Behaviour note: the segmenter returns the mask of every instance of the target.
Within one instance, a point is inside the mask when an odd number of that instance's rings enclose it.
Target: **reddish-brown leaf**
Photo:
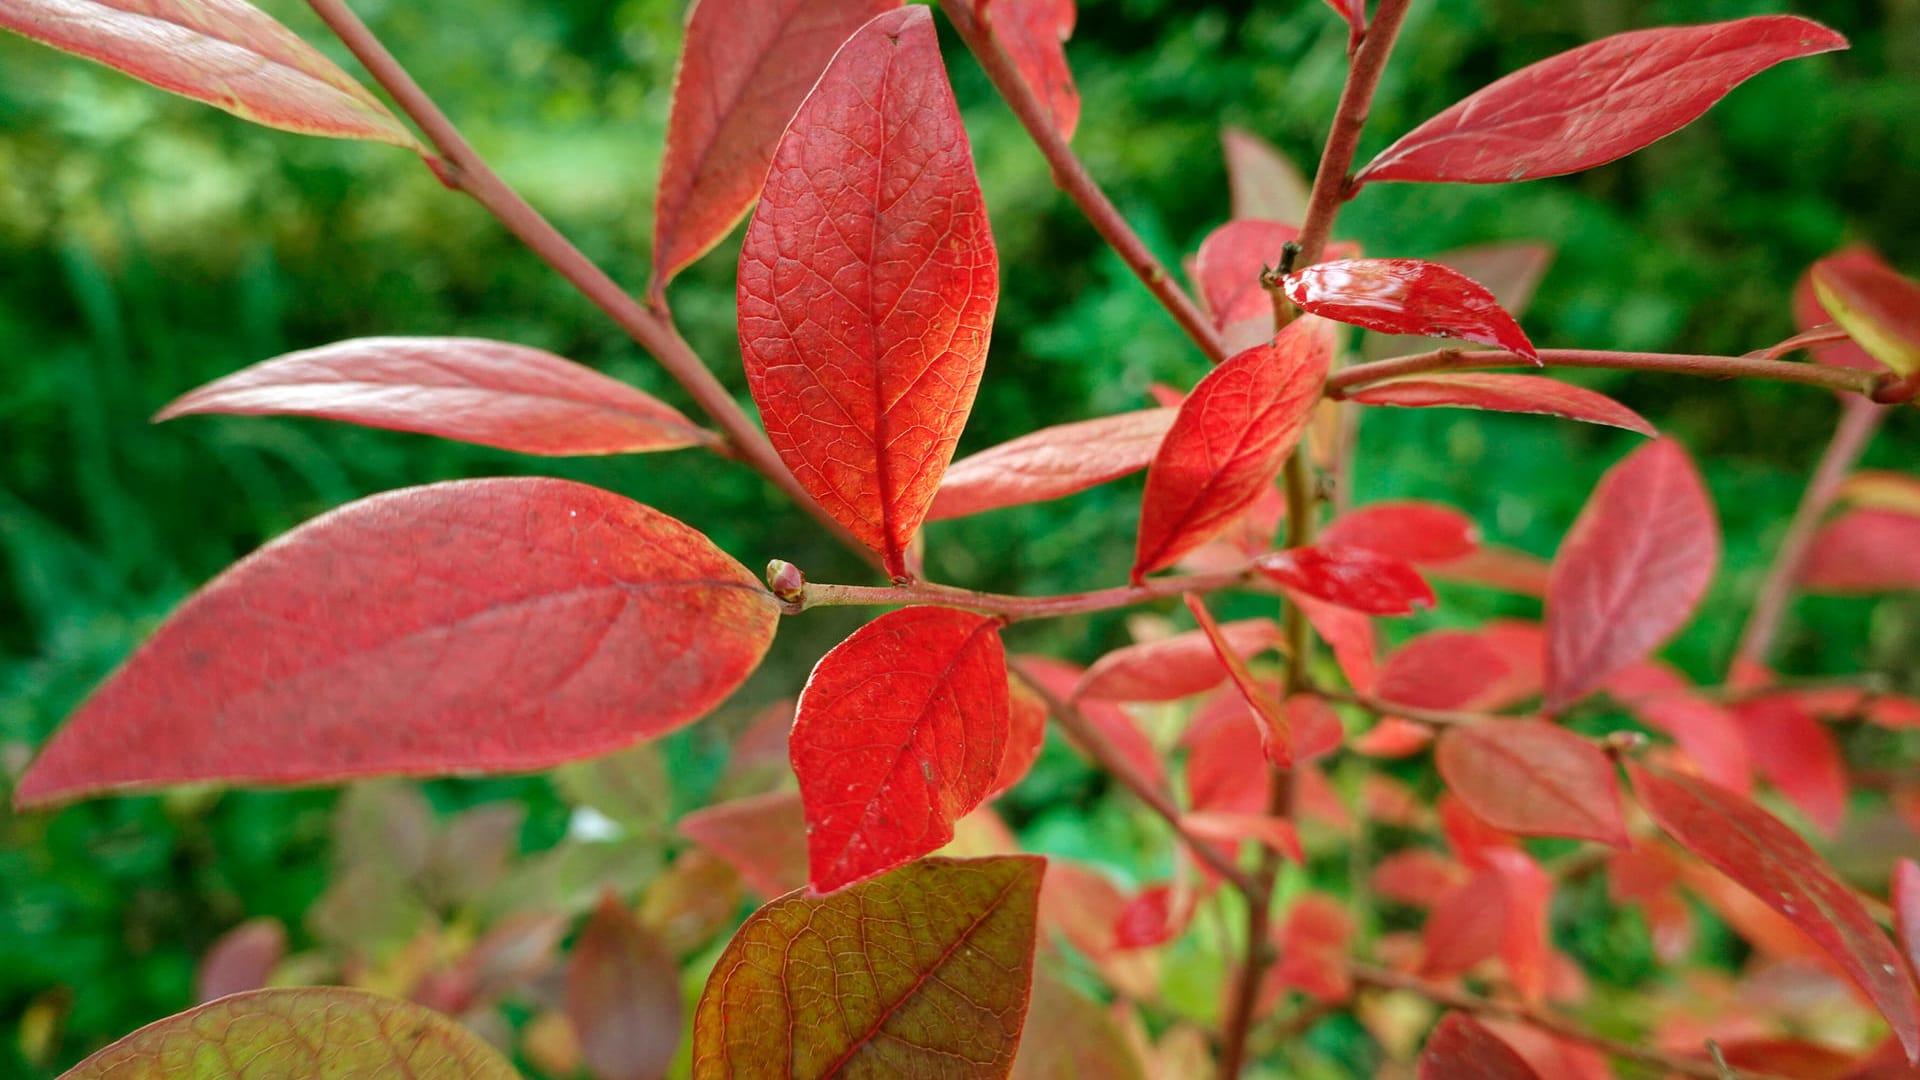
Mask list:
[[[1283,550],[1260,556],[1254,562],[1260,573],[1292,591],[1302,593],[1345,608],[1376,615],[1406,615],[1431,606],[1436,602],[1432,590],[1410,564],[1365,547],[1328,543],[1313,546]]]
[[[1503,830],[1524,835],[1562,836],[1595,840],[1623,848],[1629,844],[1613,768],[1605,755],[1589,741],[1555,725],[1533,719],[1448,727],[1436,745],[1436,765],[1449,788],[1480,818]]]
[[[993,798],[1019,783],[1028,774],[1044,746],[1049,706],[1021,680],[1012,679],[1009,688],[1009,732],[1001,764],[987,796]]]
[[[1911,1057],[1920,1057],[1920,1001],[1902,957],[1864,908],[1857,896],[1837,879],[1801,837],[1759,807],[1708,782],[1628,762],[1627,768],[1637,795],[1656,823],[1683,847],[1733,879],[1754,896],[1786,918],[1818,944],[1879,1008]]]
[[[1184,597],[1185,604],[1195,618],[1221,666],[1227,671],[1230,680],[1255,717],[1261,737],[1262,746],[1269,761],[1279,768],[1290,767],[1293,761],[1293,735],[1287,712],[1282,709],[1278,697],[1258,684],[1247,667],[1244,659],[1226,637],[1198,595],[1188,592]]]
[[[1166,567],[1227,527],[1269,487],[1302,433],[1319,394],[1334,350],[1334,326],[1324,320],[1304,317],[1293,322],[1271,342],[1239,353],[1210,372],[1187,398],[1149,468],[1132,579],[1137,583],[1151,572]]]
[[[283,25],[244,0],[3,0],[0,4],[0,26],[52,47],[102,63],[164,90],[205,103],[266,126],[304,134],[378,141],[420,150],[419,142],[371,93]]]
[[[751,888],[765,897],[777,897],[805,885],[808,877],[807,824],[799,793],[779,791],[710,805],[682,816],[676,827],[679,833],[730,865]]]
[[[655,1080],[666,1075],[680,1043],[683,1010],[677,961],[656,934],[646,929],[610,891],[603,895],[573,949],[566,974],[566,1014],[578,1037],[582,1062],[595,1080]]]
[[[1792,297],[1792,308],[1796,326],[1804,333],[1825,325],[1835,325],[1833,315],[1825,308],[1816,291],[1811,267],[1797,280]],[[1839,250],[1819,262],[1833,273],[1846,276],[1858,274],[1874,275],[1895,272],[1876,251],[1865,245],[1853,245]],[[1844,340],[1812,351],[1812,359],[1827,365],[1870,371],[1882,371],[1882,365],[1848,336]]]
[[[1352,916],[1337,899],[1319,892],[1300,895],[1274,935],[1280,958],[1269,976],[1269,983],[1278,987],[1297,990],[1321,1002],[1336,1004],[1348,998],[1352,988],[1346,962],[1354,929]]]
[[[1221,139],[1231,194],[1231,212],[1235,219],[1264,219],[1274,222],[1300,222],[1304,220],[1311,187],[1300,170],[1263,139],[1241,128],[1229,126],[1222,130]]]
[[[1361,547],[1411,563],[1446,562],[1471,555],[1478,547],[1479,530],[1472,520],[1460,511],[1439,504],[1408,501],[1375,503],[1357,508],[1338,517],[1322,532],[1320,543]]]
[[[899,6],[902,0],[696,0],[688,16],[685,41],[676,73],[671,114],[655,211],[654,285],[658,288],[724,238],[757,198],[783,131],[841,44],[872,17]]]
[[[1174,420],[1177,409],[1162,407],[1045,428],[954,462],[945,474],[928,514],[929,521],[953,518],[1005,507],[1047,501],[1076,493],[1147,467]]]
[[[365,338],[273,358],[196,389],[160,410],[156,421],[194,414],[301,415],[437,436],[529,454],[581,455],[666,450],[712,442],[713,437],[670,406],[621,382],[542,350],[489,340],[466,338]]]
[[[1229,677],[1205,631],[1193,630],[1160,640],[1123,647],[1102,657],[1088,669],[1071,692],[1075,699],[1140,702],[1178,700],[1213,688]],[[1220,624],[1220,635],[1238,657],[1245,658],[1280,644],[1285,636],[1277,621],[1257,617]]]
[[[1464,1013],[1450,1012],[1442,1020],[1425,1044],[1418,1066],[1418,1080],[1542,1080],[1539,1074],[1514,1050],[1480,1023]]]
[[[1428,407],[1461,407],[1494,411],[1548,415],[1585,422],[1616,427],[1651,437],[1658,434],[1651,424],[1634,411],[1597,392],[1549,377],[1492,372],[1472,372],[1409,377],[1371,384],[1346,395],[1347,400],[1373,406]]]
[[[1755,770],[1798,808],[1821,833],[1831,838],[1845,822],[1849,785],[1844,759],[1833,732],[1789,694],[1756,699],[1735,704],[1732,710],[1734,722],[1743,730]]]
[[[1036,911],[1045,861],[1030,855],[971,860],[925,859],[831,896],[792,894],[764,906],[744,923],[713,968],[695,1014],[693,1080],[741,1080],[764,1077],[885,1076],[1001,1080],[1011,1068],[1027,1008],[1035,943]]]
[[[1009,725],[1008,677],[996,618],[946,608],[910,607],[880,616],[827,653],[813,671],[801,695],[791,741],[793,764],[805,806],[811,887],[824,893],[873,876],[937,849],[953,838],[953,823],[980,804],[994,782],[1004,754]]]
[[[1383,702],[1418,708],[1444,710],[1464,708],[1473,704],[1511,670],[1507,662],[1481,635],[1464,631],[1438,630],[1411,638],[1390,656],[1373,685],[1372,694]]]
[[[697,532],[666,515],[596,488],[558,479],[522,478],[451,482],[393,492],[360,501],[309,522],[235,565],[187,601],[127,663],[88,699],[42,752],[15,792],[19,805],[32,806],[108,791],[193,781],[298,784],[386,774],[525,771],[610,751],[692,721],[723,699],[755,668],[774,634],[779,606],[752,575]]]
[[[1843,255],[1817,261],[1810,270],[1811,283],[1819,303],[1859,346],[1882,365],[1904,375],[1920,374],[1920,283],[1895,271],[1877,258]]]
[[[1920,516],[1897,510],[1851,509],[1819,529],[1801,569],[1801,584],[1809,590],[1833,593],[1865,593],[1920,590]]]
[[[1688,620],[1711,580],[1721,554],[1719,530],[1711,502],[1693,462],[1679,443],[1663,437],[1637,450],[1605,474],[1556,554],[1547,599],[1547,709],[1557,711],[1586,695],[1616,673],[1649,656]]]
[[[1439,264],[1411,259],[1350,259],[1318,263],[1286,277],[1285,294],[1302,310],[1335,321],[1385,333],[1462,339],[1507,349],[1533,360],[1538,357],[1526,334],[1486,288],[1460,272]]]
[[[1356,176],[1356,185],[1382,180],[1493,183],[1560,175],[1598,166],[1632,153],[1692,122],[1740,83],[1779,62],[1848,47],[1844,37],[1806,19],[1789,16],[1760,16],[1707,25],[1657,28],[1617,34],[1552,57],[1505,76],[1424,123],[1384,151]]]
[[[1081,111],[1081,100],[1065,56],[1064,43],[1071,38],[1076,23],[1076,0],[956,0],[948,0],[948,9],[962,15],[980,18],[993,38],[1005,51],[1064,139],[1072,139]]]
[[[241,923],[220,936],[202,957],[195,978],[195,1001],[202,1003],[233,994],[262,988],[286,952],[287,936],[285,928],[279,920],[271,917],[260,917]]]
[[[892,576],[907,576],[906,552],[935,495],[971,406],[984,366],[998,288],[995,251],[965,132],[944,73],[930,11],[914,7],[883,14],[866,23],[837,53],[782,137],[742,251],[738,285],[739,327],[749,386],[775,448],[805,489],[864,543],[881,553]]]

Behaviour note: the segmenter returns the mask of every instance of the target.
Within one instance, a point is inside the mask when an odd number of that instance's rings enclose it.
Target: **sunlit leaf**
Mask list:
[[[931,520],[959,517],[999,508],[1046,501],[1072,494],[1146,468],[1173,421],[1177,410],[1162,407],[1045,428],[954,462],[946,472],[927,518]]]

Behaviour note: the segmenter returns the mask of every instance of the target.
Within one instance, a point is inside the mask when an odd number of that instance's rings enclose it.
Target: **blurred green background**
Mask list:
[[[0,520],[0,775],[11,778],[70,708],[190,590],[266,539],[330,507],[387,488],[467,476],[541,472],[602,484],[691,522],[749,565],[784,557],[818,580],[864,581],[859,568],[750,472],[698,453],[556,462],[316,421],[203,417],[150,426],[153,411],[195,385],[277,353],[366,334],[467,334],[544,346],[691,407],[644,355],[483,214],[398,150],[265,131],[11,36],[0,36]],[[1537,344],[1738,354],[1791,334],[1786,296],[1806,264],[1846,241],[1868,240],[1907,273],[1920,271],[1920,2],[1915,0],[1419,0],[1381,90],[1361,157],[1497,75],[1597,36],[1630,28],[1793,9],[1847,33],[1852,51],[1793,63],[1754,79],[1693,127],[1619,164],[1561,180],[1497,187],[1376,185],[1347,208],[1340,229],[1375,254],[1420,255],[1492,239],[1543,239],[1560,252],[1524,322]],[[194,960],[217,934],[247,916],[279,916],[304,943],[307,911],[327,883],[334,793],[199,793],[100,802],[0,823],[0,1075],[45,1076],[106,1040],[189,1003]],[[684,0],[372,0],[356,5],[503,173],[622,282],[645,283],[651,208]],[[1087,105],[1076,148],[1170,266],[1228,215],[1218,127],[1237,123],[1310,165],[1340,89],[1344,32],[1320,0],[1084,0],[1070,55]],[[1140,406],[1152,381],[1191,385],[1205,363],[1052,186],[1042,161],[952,39],[948,54],[996,228],[1005,280],[992,357],[962,452],[1047,424]],[[1587,379],[1682,438],[1702,460],[1723,515],[1728,560],[1709,605],[1671,654],[1702,678],[1724,665],[1751,594],[1838,409],[1830,396],[1803,388],[1602,375]],[[1635,441],[1612,429],[1448,410],[1383,410],[1367,416],[1358,498],[1435,497],[1471,510],[1491,539],[1548,556],[1598,475]],[[1132,553],[1137,482],[1056,503],[930,527],[929,573],[968,586],[1040,593],[1120,582]],[[1800,603],[1778,658],[1793,673],[1880,670],[1915,687],[1920,605],[1912,599]],[[1077,821],[1100,787],[1072,758],[1052,754],[1006,810],[1033,843],[1130,861]],[[734,239],[682,277],[671,295],[690,339],[745,401],[731,316]],[[440,810],[511,798],[526,806],[520,846],[550,846],[564,830],[568,805],[543,778],[428,785]],[[828,611],[790,621],[743,706],[791,693],[813,660],[859,617]],[[668,740],[676,806],[701,803],[744,713],[739,708]],[[1016,632],[1012,644],[1088,659],[1126,637],[1116,614]],[[1868,462],[1907,470],[1920,444],[1920,412],[1893,416]],[[1419,627],[1529,609],[1526,603],[1462,588]],[[268,0],[262,6],[345,60],[299,2]]]

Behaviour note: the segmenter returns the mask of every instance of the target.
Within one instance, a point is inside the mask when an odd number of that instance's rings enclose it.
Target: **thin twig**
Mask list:
[[[1011,621],[1061,617],[1137,605],[1189,592],[1204,593],[1237,586],[1272,592],[1249,566],[1234,570],[1148,579],[1140,586],[1123,586],[1080,593],[1033,597],[981,592],[934,583],[918,582],[885,587],[873,587],[805,582],[793,583],[788,564],[777,561],[769,566],[768,579],[791,615],[817,607],[932,604],[999,615]]]
[[[1658,372],[1712,378],[1754,378],[1808,385],[1874,399],[1898,380],[1882,374],[1801,362],[1769,360],[1758,358],[1573,349],[1541,349],[1538,364],[1513,351],[1442,349],[1424,353],[1361,364],[1340,370],[1328,378],[1327,395],[1339,399],[1364,386],[1396,377],[1429,373],[1509,368],[1566,367]]]
[[[1300,251],[1296,265],[1304,267],[1318,261],[1329,238],[1340,206],[1350,197],[1350,171],[1377,87],[1410,5],[1410,0],[1382,0],[1353,57],[1316,174],[1298,241]]]

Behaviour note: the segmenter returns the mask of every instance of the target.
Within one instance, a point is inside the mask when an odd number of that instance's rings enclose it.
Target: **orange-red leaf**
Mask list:
[[[1733,719],[1743,731],[1755,770],[1800,810],[1821,833],[1831,838],[1844,823],[1850,786],[1843,755],[1832,731],[1790,694],[1748,700],[1732,706]]]
[[[1132,578],[1137,582],[1154,571],[1170,565],[1227,527],[1269,487],[1302,433],[1323,385],[1334,347],[1334,326],[1323,320],[1305,317],[1295,320],[1271,342],[1239,353],[1210,372],[1187,398],[1149,468]]]
[[[1555,255],[1551,245],[1537,242],[1497,242],[1451,250],[1433,256],[1431,261],[1451,268],[1482,284],[1508,313],[1517,318],[1524,313]],[[1417,336],[1379,334],[1368,334],[1362,345],[1361,358],[1371,360],[1428,351],[1433,347],[1431,341]]]
[[[1515,1051],[1480,1023],[1464,1013],[1452,1012],[1447,1014],[1426,1042],[1418,1066],[1418,1080],[1541,1080],[1539,1074]]]
[[[1841,883],[1799,836],[1758,806],[1708,782],[1628,762],[1627,766],[1635,791],[1655,822],[1683,847],[1740,884],[1748,892],[1794,924],[1825,951],[1880,1009],[1912,1059],[1920,1056],[1920,1001],[1905,962],[1853,892]]]
[[[1003,48],[1064,139],[1072,139],[1081,111],[1081,100],[1065,56],[1064,43],[1071,38],[1076,20],[1075,0],[957,0],[948,0],[949,10],[956,9],[961,17],[980,17],[992,37]]]
[[[1407,562],[1422,564],[1451,561],[1471,555],[1479,546],[1479,530],[1473,521],[1460,511],[1438,504],[1413,501],[1372,503],[1352,510],[1335,519],[1322,534],[1319,542],[1361,547]]]
[[[1497,828],[1513,833],[1593,839],[1625,849],[1628,839],[1612,765],[1594,744],[1560,727],[1537,720],[1519,720],[1448,727],[1436,745],[1436,763],[1449,788],[1479,817]]]
[[[1044,746],[1049,711],[1046,702],[1024,683],[1015,678],[1009,685],[1009,732],[1001,763],[987,797],[995,797],[1019,783],[1028,774]]]
[[[1515,320],[1499,304],[1490,291],[1462,273],[1440,264],[1411,259],[1348,259],[1315,264],[1286,277],[1285,295],[1303,310],[1324,318],[1384,333],[1454,338],[1496,346],[1537,361],[1536,350]]]
[[[945,75],[929,10],[914,7],[883,14],[866,23],[836,54],[780,141],[742,251],[738,280],[739,333],[749,385],[775,449],[810,495],[884,559],[893,577],[907,576],[905,554],[940,485],[983,372],[998,288],[996,255],[965,132]]]
[[[1284,988],[1298,990],[1322,1002],[1337,1003],[1346,999],[1352,991],[1347,968],[1348,953],[1354,932],[1353,918],[1334,897],[1318,893],[1308,893],[1298,898],[1279,927],[1276,936],[1279,958],[1270,976],[1271,983]]]
[[[1183,598],[1233,685],[1254,715],[1261,735],[1261,743],[1268,759],[1278,768],[1290,767],[1293,759],[1293,735],[1287,712],[1281,708],[1278,697],[1256,682],[1242,657],[1228,640],[1198,595],[1188,592]]]
[[[1147,467],[1175,417],[1176,409],[1162,407],[1045,428],[954,462],[945,475],[927,517],[931,520],[954,518],[1010,506],[1046,501],[1082,491]]]
[[[95,60],[169,92],[197,100],[266,126],[304,134],[378,141],[420,150],[419,142],[369,91],[287,28],[244,0],[0,0],[0,26],[61,50]]]
[[[1338,606],[1375,615],[1406,615],[1435,604],[1434,593],[1417,571],[1408,563],[1365,547],[1330,543],[1273,552],[1255,558],[1255,564],[1260,573],[1294,592],[1312,596]]]
[[[1011,1068],[1028,1005],[1038,900],[1045,862],[1034,856],[1010,856],[973,860],[925,859],[831,896],[795,894],[773,901],[748,919],[718,959],[699,1003],[694,1026],[693,1080],[743,1080],[766,1077],[886,1076],[1002,1080]]]
[[[765,897],[777,897],[805,885],[808,877],[807,824],[799,793],[780,791],[713,804],[682,816],[676,827],[681,834],[730,865],[751,888]]]
[[[1367,693],[1372,689],[1377,679],[1374,631],[1370,618],[1364,614],[1330,604],[1312,597],[1290,592],[1287,599],[1301,610],[1322,640],[1328,643],[1343,674],[1356,692]]]
[[[1851,509],[1822,527],[1814,539],[1800,574],[1803,586],[1814,591],[1845,594],[1920,590],[1920,516],[1895,510]]]
[[[1438,629],[1408,640],[1387,659],[1372,688],[1372,695],[1386,703],[1426,709],[1449,710],[1471,706],[1511,670],[1508,661],[1477,633]]]
[[[156,421],[194,414],[302,415],[438,436],[529,454],[581,455],[666,450],[711,442],[713,437],[668,405],[621,382],[542,350],[478,338],[368,338],[341,342],[268,360],[191,391],[159,411]]]
[[[43,750],[15,793],[20,806],[39,805],[107,791],[194,781],[296,784],[387,774],[525,771],[613,750],[694,720],[727,696],[757,665],[774,633],[779,606],[752,575],[697,532],[666,515],[596,488],[557,479],[521,478],[451,482],[393,492],[359,501],[308,523],[238,563],[187,601],[76,713]]]
[[[822,893],[865,879],[938,849],[953,838],[954,822],[983,802],[997,775],[1004,754],[1009,725],[1008,676],[996,618],[946,608],[912,607],[888,613],[863,627],[821,658],[801,694],[790,746],[808,823],[810,885]]]
[[[1649,656],[1687,621],[1713,577],[1720,555],[1720,533],[1711,502],[1695,466],[1679,442],[1661,438],[1636,450],[1604,475],[1555,556],[1546,605],[1548,710],[1558,711],[1601,685],[1611,676]]]
[[[1447,406],[1506,412],[1547,415],[1620,428],[1651,437],[1657,433],[1651,424],[1637,413],[1602,394],[1549,377],[1492,372],[1469,372],[1408,377],[1371,384],[1347,394],[1345,399],[1372,406],[1428,407]]]
[[[666,1075],[680,1043],[683,1010],[676,960],[656,934],[645,928],[611,892],[604,894],[575,945],[568,965],[565,1000],[567,1017],[578,1037],[581,1058],[594,1080],[655,1080]]]
[[[1014,660],[1014,666],[1026,677],[1035,681],[1058,699],[1071,700],[1089,726],[1147,782],[1157,788],[1165,787],[1165,769],[1156,747],[1124,709],[1108,700],[1075,699],[1087,673],[1071,663],[1043,656],[1023,655]],[[1069,736],[1069,744],[1085,754],[1085,748],[1078,746]],[[1225,673],[1219,672],[1214,677],[1216,683]]]
[[[1201,693],[1221,684],[1230,674],[1220,661],[1208,633],[1196,629],[1159,640],[1124,647],[1107,654],[1088,668],[1073,691],[1073,698],[1094,701],[1171,701]],[[1219,635],[1234,654],[1244,659],[1281,643],[1285,634],[1273,619],[1255,618],[1219,624]]]

